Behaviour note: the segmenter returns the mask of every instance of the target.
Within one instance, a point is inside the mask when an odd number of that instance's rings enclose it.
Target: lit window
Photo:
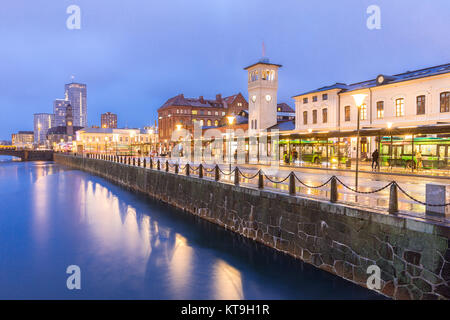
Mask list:
[[[404,116],[404,100],[403,98],[399,98],[398,100],[397,98],[395,103],[396,109],[396,117],[399,117]]]
[[[218,111],[215,111],[215,115],[217,116],[219,114]]]
[[[378,101],[377,104],[377,119],[383,119],[384,117],[384,102],[382,101]]]
[[[224,112],[222,112],[222,116],[225,116],[226,113]]]
[[[198,111],[197,113],[197,110],[192,110],[192,114],[195,115],[197,115]]]
[[[219,123],[218,120],[215,120],[214,123],[215,126],[218,126]]]
[[[367,106],[366,104],[362,104],[360,110],[360,120],[367,120]]]
[[[207,120],[207,126],[211,126],[212,124],[211,120]]]

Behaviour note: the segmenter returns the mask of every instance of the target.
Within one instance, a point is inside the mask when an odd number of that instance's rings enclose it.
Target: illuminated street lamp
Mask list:
[[[357,144],[356,165],[355,184],[355,188],[357,192],[358,190],[358,181],[359,163],[360,143],[360,123],[361,107],[363,104],[364,100],[367,96],[367,94],[354,94],[353,97],[358,110],[357,117]]]
[[[231,133],[230,131],[229,142],[229,170],[231,174]],[[233,125],[235,118],[233,115],[229,115],[231,116],[227,116],[227,120],[230,127]]]

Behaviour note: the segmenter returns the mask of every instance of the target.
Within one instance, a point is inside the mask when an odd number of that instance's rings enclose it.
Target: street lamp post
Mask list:
[[[231,133],[230,131],[229,140],[229,170],[231,174]],[[233,123],[235,119],[236,118],[232,115],[229,116],[227,116],[228,124],[229,124],[231,128],[231,126]]]
[[[364,100],[367,96],[367,94],[354,94],[353,97],[358,110],[357,115],[357,147],[355,175],[355,190],[358,191],[358,184],[359,164],[360,142],[360,125],[361,107],[364,101]]]

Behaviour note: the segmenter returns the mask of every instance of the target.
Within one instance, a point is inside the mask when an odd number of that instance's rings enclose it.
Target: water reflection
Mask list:
[[[146,197],[131,193],[102,179],[82,172],[65,169],[54,164],[36,163],[17,163],[0,167],[0,187],[9,183],[17,186],[11,190],[5,189],[0,194],[0,199],[5,205],[0,214],[0,250],[3,254],[0,260],[0,298],[61,298],[76,299],[80,298],[171,299],[206,299],[337,298],[379,298],[373,293],[319,270],[230,233],[187,214],[152,201]],[[65,288],[66,275],[65,270],[69,264],[78,264],[82,271],[82,290],[78,292],[70,291]]]

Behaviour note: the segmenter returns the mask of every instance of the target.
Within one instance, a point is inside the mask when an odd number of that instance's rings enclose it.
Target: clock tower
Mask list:
[[[270,63],[268,59],[263,59],[258,62],[245,68],[248,72],[248,87],[249,109],[249,133],[255,133],[264,130],[272,126],[277,124],[277,100],[278,78],[278,70],[281,66],[281,65]]]

